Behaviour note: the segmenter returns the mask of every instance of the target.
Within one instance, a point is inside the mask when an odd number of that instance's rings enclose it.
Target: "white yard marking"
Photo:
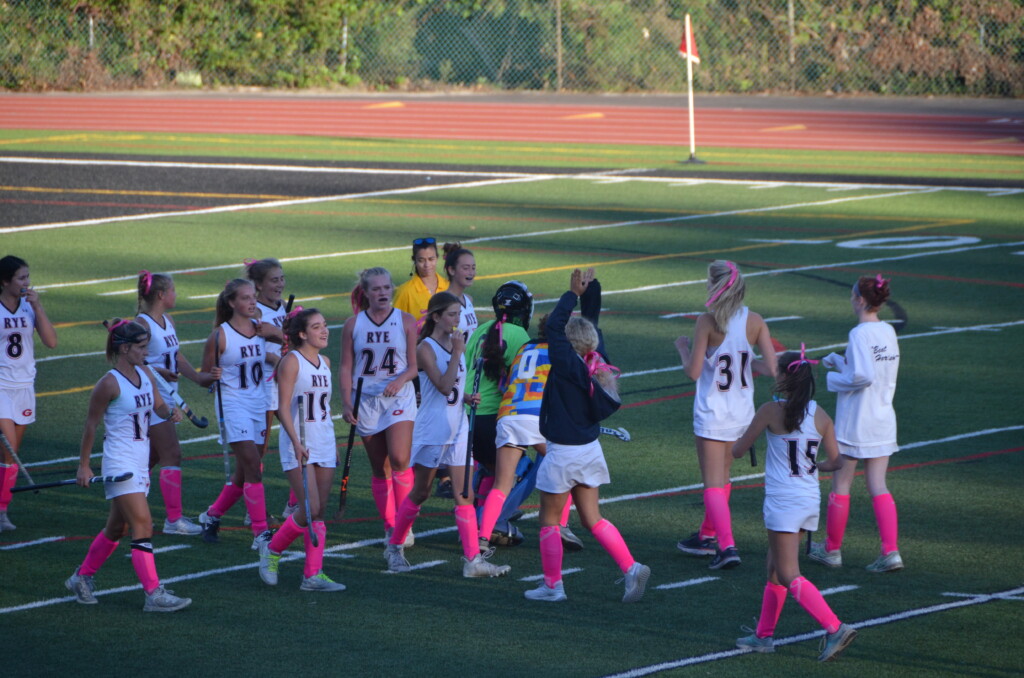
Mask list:
[[[176,544],[168,546],[156,548],[152,549],[154,554],[169,552],[184,549],[188,549],[193,547],[188,544]],[[132,555],[129,548],[129,553],[125,554],[125,558],[131,559]]]
[[[53,542],[62,541],[67,538],[63,536],[57,536],[53,537],[49,537],[26,542],[17,543],[4,546],[0,546],[0,551],[14,550]]]
[[[824,596],[852,591],[859,589],[859,586],[853,585],[847,585],[845,586],[841,586],[820,590],[820,593]]]
[[[659,590],[666,590],[703,584],[719,580],[721,577],[710,576],[677,582],[667,583],[654,587]]]
[[[532,575],[523,577],[519,579],[519,581],[528,582],[532,582],[544,580],[545,574],[539,574],[537,575]],[[562,575],[572,574],[583,571],[583,568],[570,568],[561,570]]]
[[[433,561],[429,561],[412,565],[408,571],[413,571],[431,568],[445,564],[449,561],[441,560],[435,560]],[[387,574],[402,574],[398,572],[392,572],[387,570],[383,570],[382,573]]]

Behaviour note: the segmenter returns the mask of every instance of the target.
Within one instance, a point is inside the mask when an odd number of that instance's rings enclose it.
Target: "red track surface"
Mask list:
[[[664,107],[504,103],[285,98],[222,98],[218,97],[17,95],[0,97],[0,128],[197,133],[286,134],[359,137],[668,145],[688,146],[687,111]],[[719,109],[696,109],[697,146],[1011,155],[1024,157],[1024,121],[996,117]]]

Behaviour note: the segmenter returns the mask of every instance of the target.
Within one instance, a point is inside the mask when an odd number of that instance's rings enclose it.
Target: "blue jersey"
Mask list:
[[[544,391],[551,365],[548,353],[548,344],[544,342],[535,342],[531,341],[523,345],[515,356],[508,375],[508,384],[504,392],[499,408],[498,417],[524,415],[539,416]]]

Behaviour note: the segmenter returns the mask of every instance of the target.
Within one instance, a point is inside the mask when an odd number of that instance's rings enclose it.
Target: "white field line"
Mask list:
[[[682,581],[663,584],[655,587],[657,590],[666,590],[703,584],[719,580],[721,577],[709,576]]]
[[[409,571],[413,571],[435,567],[441,565],[445,564],[449,561],[443,560],[435,560],[414,564],[410,566]],[[398,572],[394,572],[387,570],[383,570],[382,574],[392,575],[401,573]]]
[[[191,544],[175,544],[169,546],[161,547],[152,549],[154,554],[162,553],[192,548]],[[125,554],[124,558],[131,558],[131,548],[129,552]]]
[[[531,575],[520,578],[519,581],[528,582],[533,582],[543,580],[545,575],[543,574]],[[577,568],[570,568],[561,570],[561,575],[565,575],[577,573],[583,571],[583,568]]]
[[[18,543],[0,547],[0,551],[14,550],[28,547],[48,543],[61,541],[67,538],[63,536],[55,536],[31,541]]]
[[[927,615],[995,601],[1012,600],[1024,591],[1024,587],[988,594],[977,594],[967,599],[925,607],[911,609],[885,616],[848,624],[855,628],[860,629],[883,625]],[[751,652],[751,650],[732,649],[725,651],[684,658],[674,661],[641,667],[615,674],[609,674],[603,678],[636,678],[674,669],[730,658]],[[823,635],[823,630],[781,638],[775,638],[774,642],[775,646],[786,645],[809,640]]]
[[[829,588],[819,591],[824,596],[825,596],[852,591],[859,589],[859,586],[855,585],[844,585],[846,586],[841,586]]]

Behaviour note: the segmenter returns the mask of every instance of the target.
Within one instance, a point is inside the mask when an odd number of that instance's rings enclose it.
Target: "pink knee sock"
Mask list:
[[[571,494],[567,498],[566,502],[563,508],[561,517],[560,522],[560,527],[566,527],[568,523],[573,503],[573,500]]]
[[[475,558],[479,553],[478,529],[475,508],[471,505],[455,505],[455,519],[460,539],[466,559],[471,560]]]
[[[420,507],[407,497],[406,497],[396,512],[394,528],[389,543],[395,545],[403,544],[420,511]]]
[[[602,519],[591,530],[594,537],[599,543],[612,557],[623,572],[628,571],[635,561],[616,527],[606,519]]]
[[[723,550],[735,546],[731,525],[731,515],[728,501],[728,497],[724,488],[713,488],[705,488],[703,497],[706,511],[714,525],[717,536],[719,548]]]
[[[326,532],[326,527],[324,521],[313,521],[312,526],[318,538],[318,544],[313,546],[308,530],[303,531],[305,542],[305,551],[306,557],[304,569],[304,577],[308,578],[314,576],[322,570],[324,549]]]
[[[402,471],[392,473],[392,504],[395,509],[400,506],[411,491],[414,483],[414,472],[412,468],[408,468]]]
[[[257,483],[245,483],[243,487],[243,491],[248,512],[251,519],[251,526],[254,536],[258,535],[267,530],[267,517],[264,487],[261,481]]]
[[[207,514],[216,517],[221,517],[234,505],[243,494],[243,487],[232,484],[226,484],[222,489],[221,493],[212,505],[208,509]]]
[[[395,506],[392,499],[392,478],[379,478],[373,477],[371,483],[371,492],[380,515],[384,524],[386,530],[394,527],[395,523]]]
[[[756,637],[765,638],[773,635],[784,605],[787,593],[787,588],[779,584],[774,584],[767,582],[764,588],[762,606],[756,630]]]
[[[790,583],[789,592],[800,605],[829,633],[834,633],[840,627],[840,622],[815,585],[802,576],[795,579]]]
[[[898,530],[897,509],[892,495],[888,493],[873,497],[873,505],[881,541],[881,553],[884,555],[898,550]]]
[[[160,470],[159,480],[161,491],[163,497],[166,510],[167,520],[171,522],[177,521],[182,515],[182,508],[181,471],[180,467],[165,467]]]
[[[705,506],[705,511],[704,518],[698,533],[701,538],[713,538],[717,534],[709,513]],[[724,486],[726,501],[730,501],[732,487],[731,483],[728,483]]]
[[[12,498],[12,491],[17,479],[17,473],[19,468],[17,464],[9,464],[11,465],[0,464],[0,511],[6,511]]]
[[[559,526],[546,526],[541,528],[539,537],[542,566],[544,580],[548,587],[553,588],[562,578],[561,572],[563,556],[563,548]]]
[[[81,566],[78,569],[78,574],[85,576],[93,576],[117,548],[118,541],[109,540],[102,531],[94,538],[94,539]]]
[[[850,509],[850,495],[838,495],[830,492],[827,510],[826,539],[825,550],[832,551],[840,549],[847,525]]]
[[[298,506],[298,499],[294,491],[292,489],[289,494],[289,497],[286,503],[290,506]]]
[[[156,569],[152,543],[150,538],[142,538],[131,541],[131,558],[132,564],[146,594],[152,593],[160,584]]]
[[[476,492],[476,496],[477,502],[484,502],[492,490],[495,480],[494,476],[487,476],[482,478]]]
[[[276,553],[283,553],[305,530],[295,522],[294,515],[288,517],[282,525],[275,532],[269,544],[270,550]]]
[[[492,489],[489,493],[484,503],[480,522],[479,539],[489,539],[493,531],[495,525],[504,505],[506,494],[500,490],[496,489]]]

